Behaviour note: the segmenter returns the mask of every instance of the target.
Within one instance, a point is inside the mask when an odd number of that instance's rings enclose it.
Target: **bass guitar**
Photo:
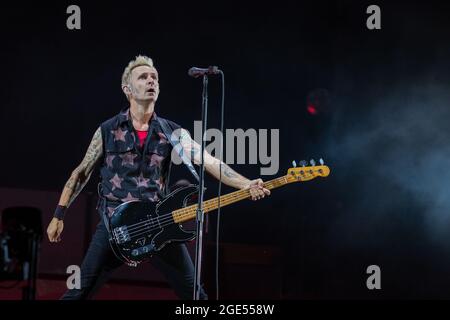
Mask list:
[[[108,221],[110,234],[109,241],[115,255],[127,265],[134,266],[145,260],[171,242],[182,242],[195,239],[195,231],[187,231],[182,228],[181,223],[196,218],[198,204],[189,205],[188,203],[192,196],[198,193],[198,185],[189,185],[175,190],[159,202],[154,202],[135,200],[123,203],[116,208]],[[264,187],[270,190],[292,183],[308,181],[318,177],[327,177],[331,170],[321,162],[321,166],[309,166],[293,167],[287,170],[287,174],[278,178],[265,182]],[[223,195],[219,198],[214,198],[203,202],[203,208],[205,213],[211,212],[220,206],[222,207],[251,197],[248,188]]]

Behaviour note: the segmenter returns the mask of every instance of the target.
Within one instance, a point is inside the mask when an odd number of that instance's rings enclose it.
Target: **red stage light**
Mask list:
[[[311,115],[316,115],[318,112],[317,108],[312,104],[309,104],[307,107],[307,112]]]

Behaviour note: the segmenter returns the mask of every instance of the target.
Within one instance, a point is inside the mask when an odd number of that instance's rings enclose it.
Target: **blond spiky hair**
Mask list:
[[[131,73],[133,69],[139,66],[147,66],[154,67],[152,59],[146,56],[142,55],[138,55],[135,59],[130,61],[128,65],[125,69],[122,76],[122,86],[125,86],[129,84]]]

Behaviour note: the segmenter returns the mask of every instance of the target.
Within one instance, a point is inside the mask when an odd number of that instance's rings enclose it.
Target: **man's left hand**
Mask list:
[[[257,179],[250,181],[250,182],[247,187],[249,189],[251,196],[252,200],[258,200],[264,198],[267,194],[267,196],[270,195],[270,190],[269,190],[264,187],[263,180],[261,179]]]

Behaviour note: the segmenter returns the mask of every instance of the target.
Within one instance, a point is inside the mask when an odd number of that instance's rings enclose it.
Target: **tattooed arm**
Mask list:
[[[222,161],[214,157],[205,150],[204,155],[205,170],[217,179],[220,179],[220,167],[222,172],[222,181],[227,185],[239,189],[245,189],[250,188],[250,192],[253,200],[256,200],[270,194],[269,190],[263,187],[263,181],[260,179],[250,180],[244,177],[235,171]],[[198,165],[201,163],[201,146],[194,140],[190,136],[186,130],[182,129],[180,135],[180,142],[188,157],[190,156],[194,163]]]
[[[64,186],[59,202],[59,208],[68,208],[84,187],[89,180],[95,166],[103,154],[101,131],[99,127],[95,133],[88,148],[86,155],[78,167],[72,172],[71,176]],[[64,226],[62,218],[54,217],[49,224],[47,230],[47,234],[50,242],[57,242],[61,241],[61,236]]]
[[[101,157],[103,152],[101,131],[99,127],[95,133],[92,139],[84,158],[80,164],[72,173],[69,179],[66,183],[62,193],[59,201],[59,205],[69,207],[74,200],[82,190],[87,183],[98,161]]]

